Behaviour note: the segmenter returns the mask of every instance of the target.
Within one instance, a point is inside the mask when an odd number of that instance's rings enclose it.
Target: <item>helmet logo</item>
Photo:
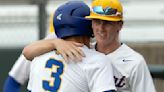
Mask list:
[[[59,20],[61,20],[61,18],[62,14],[59,14],[56,18]]]

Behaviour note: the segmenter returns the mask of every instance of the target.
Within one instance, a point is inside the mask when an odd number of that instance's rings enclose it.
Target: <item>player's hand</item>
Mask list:
[[[81,61],[84,56],[85,58],[85,55],[81,49],[78,47],[82,47],[84,45],[81,43],[79,43],[71,41],[65,41],[61,39],[56,39],[54,43],[56,49],[59,54],[61,54],[66,61],[73,61],[71,60],[76,61]]]

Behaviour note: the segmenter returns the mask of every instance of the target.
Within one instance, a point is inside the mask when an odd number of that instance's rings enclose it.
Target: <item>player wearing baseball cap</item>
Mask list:
[[[115,83],[118,92],[155,92],[155,88],[149,71],[145,61],[142,55],[132,49],[125,44],[120,42],[119,38],[119,34],[123,25],[123,8],[120,1],[118,0],[94,0],[92,4],[90,16],[85,17],[92,20],[92,26],[96,41],[95,49],[100,52],[104,53],[110,58],[108,59],[112,59],[112,62],[111,62],[113,66]]]

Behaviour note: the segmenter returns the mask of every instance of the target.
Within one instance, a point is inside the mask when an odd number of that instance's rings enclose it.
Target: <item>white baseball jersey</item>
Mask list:
[[[21,54],[17,61],[15,63],[11,70],[10,69],[9,76],[13,77],[16,81],[23,85],[24,84],[28,81],[30,72],[30,63],[32,62],[30,62]],[[56,38],[56,36],[54,32],[50,34],[44,39],[49,39]]]
[[[115,84],[117,88],[117,92],[156,92],[155,89],[152,79],[152,78],[149,71],[145,61],[142,55],[141,55],[135,51],[131,49],[131,48],[124,44],[122,44],[117,50],[113,52],[108,54],[107,57],[109,57],[110,60],[112,60],[113,72],[114,74]]]
[[[54,92],[101,92],[109,90],[116,89],[114,83],[112,66],[110,64],[111,61],[107,58],[104,54],[96,52],[96,51],[88,49],[87,47],[83,47],[82,49],[84,52],[86,56],[82,61],[77,63],[74,60],[73,62],[65,63],[62,57],[61,56],[56,54],[54,50],[50,52],[35,58],[32,62],[31,64],[30,79],[28,85],[28,90],[30,90],[33,92],[43,92],[47,91]]]

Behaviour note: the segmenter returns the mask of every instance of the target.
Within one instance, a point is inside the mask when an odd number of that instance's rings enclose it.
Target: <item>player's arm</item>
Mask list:
[[[148,68],[146,63],[144,59],[140,59],[139,64],[135,66],[134,70],[132,71],[132,75],[130,77],[130,84],[132,92],[156,92],[153,81]]]
[[[51,45],[51,41],[54,39],[51,40],[51,39],[47,40],[42,40],[34,42],[33,43],[28,45],[24,47],[23,52],[22,52],[25,57],[29,60],[31,60],[29,61],[33,60],[33,58],[40,55],[53,50],[55,49],[53,45],[52,43]]]
[[[42,40],[34,42],[33,43],[28,45],[23,49],[23,53],[25,57],[29,60],[33,60],[33,58],[40,55],[56,49],[64,58],[66,60],[70,59],[74,59],[81,60],[83,56],[85,56],[83,52],[82,52],[80,48],[77,47],[81,46],[79,47],[83,46],[83,44],[70,41],[65,41],[61,39],[55,38],[54,39],[50,39]]]
[[[3,88],[3,92],[19,92],[22,85],[24,85],[28,80],[29,73],[30,67],[30,62],[27,62],[26,58],[22,55],[21,55],[14,65],[9,73],[9,74],[4,84]]]

